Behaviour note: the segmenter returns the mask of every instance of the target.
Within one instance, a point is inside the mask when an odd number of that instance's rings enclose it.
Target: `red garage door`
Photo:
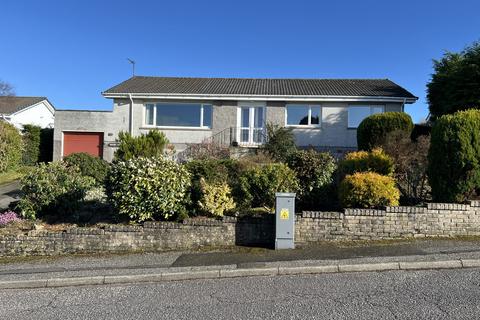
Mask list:
[[[70,154],[75,153],[83,152],[102,158],[103,156],[103,133],[91,132],[64,132],[63,151],[63,156],[66,156]]]

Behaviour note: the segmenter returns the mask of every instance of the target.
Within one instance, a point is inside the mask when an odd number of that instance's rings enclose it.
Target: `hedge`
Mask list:
[[[12,125],[4,121],[0,121],[0,172],[5,172],[17,168],[21,163],[22,157],[23,143],[22,138],[18,130]]]
[[[432,196],[434,201],[441,202],[462,202],[480,193],[480,110],[468,110],[440,117],[435,123],[432,129],[431,142],[428,157],[428,170],[429,182],[432,189]]]
[[[386,112],[372,115],[364,119],[357,128],[357,144],[359,149],[368,151],[381,145],[389,132],[400,130],[405,131],[410,134],[414,126],[411,117],[407,114],[403,112]]]
[[[40,152],[41,130],[40,126],[30,125],[27,124],[23,126],[22,134],[23,132],[24,150],[22,160],[23,164],[28,166],[32,166],[36,164],[39,160]]]

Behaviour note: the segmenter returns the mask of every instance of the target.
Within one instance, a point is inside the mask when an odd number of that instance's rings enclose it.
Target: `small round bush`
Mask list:
[[[395,206],[399,204],[400,193],[395,184],[395,180],[391,177],[387,176],[383,176],[373,172],[365,172],[361,173],[356,173],[352,175],[347,175],[341,183],[339,187],[339,198],[343,207],[348,208],[375,208],[385,206]]]
[[[12,125],[4,121],[0,121],[0,172],[5,172],[16,168],[21,164],[22,156],[23,145],[22,138],[18,130]]]
[[[311,149],[309,150],[300,150],[293,153],[288,160],[288,166],[295,171],[296,176],[301,183],[298,197],[298,204],[302,209],[317,210],[321,208],[327,208],[333,205],[336,196],[332,195],[334,178],[334,173],[337,168],[336,162],[330,153],[321,153]]]
[[[21,188],[23,196],[19,204],[23,217],[32,219],[47,216],[55,216],[62,219],[71,219],[76,210],[83,199],[87,191],[93,187],[94,183],[92,178],[83,176],[77,167],[68,167],[65,163],[56,161],[46,164],[41,164],[33,169],[21,179]]]
[[[406,131],[409,135],[412,131],[414,126],[411,117],[407,114],[403,112],[386,112],[384,113],[374,114],[364,119],[357,128],[357,143],[359,150],[364,150],[368,151],[373,149],[373,148],[381,146],[387,136],[390,132],[399,130]]]
[[[94,179],[97,185],[103,185],[108,172],[109,166],[108,162],[100,158],[91,155],[87,153],[74,153],[67,156],[63,159],[65,163],[69,166],[75,166],[79,168],[82,175],[90,177]]]
[[[375,172],[382,175],[392,175],[394,171],[394,160],[381,149],[377,148],[369,152],[365,151],[361,151],[353,152],[346,154],[345,158],[339,162],[339,170],[342,176],[359,172]]]
[[[264,207],[270,209],[274,208],[275,200],[275,192],[297,192],[299,189],[299,182],[294,171],[285,164],[281,163],[273,163],[251,168],[243,173],[240,178],[240,185],[243,196],[244,205],[249,205],[252,207]]]
[[[203,179],[201,179],[202,194],[200,199],[198,202],[200,209],[208,215],[216,217],[220,217],[224,215],[224,213],[233,210],[236,206],[234,201],[231,195],[231,190],[226,182],[208,183]]]
[[[115,162],[112,166],[107,181],[107,192],[109,199],[120,215],[127,216],[131,221],[140,222],[152,219],[161,219],[166,220],[184,211],[187,192],[190,186],[190,174],[184,167],[170,160],[162,158],[148,158],[140,157],[124,161]]]
[[[440,117],[435,123],[432,129],[431,142],[428,157],[428,176],[430,185],[432,189],[432,196],[434,201],[443,202],[462,202],[471,197],[480,195],[480,110],[468,110]]]

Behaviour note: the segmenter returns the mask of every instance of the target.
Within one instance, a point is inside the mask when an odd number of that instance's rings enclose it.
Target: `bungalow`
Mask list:
[[[292,128],[298,146],[337,151],[352,150],[356,148],[356,128],[363,119],[371,114],[389,111],[404,111],[404,106],[415,102],[418,98],[400,86],[387,79],[265,79],[152,77],[135,76],[101,93],[104,97],[113,99],[113,111],[57,111],[55,119],[54,148],[54,159],[59,159],[71,153],[84,151],[111,161],[117,144],[116,140],[120,131],[127,131],[136,136],[154,128],[162,130],[178,152],[184,150],[187,145],[208,141],[247,148],[256,147],[264,143],[265,126],[268,122]]]
[[[0,96],[0,119],[9,122],[19,129],[22,129],[24,125],[29,124],[39,126],[43,128],[52,128],[54,124],[55,110],[54,106],[49,101],[46,97],[30,97],[8,96]]]

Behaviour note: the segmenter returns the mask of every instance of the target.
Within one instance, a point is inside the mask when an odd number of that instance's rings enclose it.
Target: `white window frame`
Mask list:
[[[323,110],[322,105],[318,104],[286,104],[285,107],[285,125],[286,127],[299,128],[320,128],[322,123],[322,118]],[[289,106],[293,106],[293,107],[297,106],[308,107],[308,124],[304,125],[300,124],[291,125],[293,124],[288,124],[288,108]],[[320,110],[319,119],[319,123],[317,124],[313,124],[311,123],[312,113],[312,108],[319,108]]]
[[[212,110],[211,115],[213,118],[213,104],[207,103],[183,102],[145,102],[143,105],[143,110],[142,121],[143,127],[148,128],[174,129],[211,129],[211,126],[204,126],[204,106],[210,106]],[[163,104],[182,104],[189,105],[196,104],[200,105],[200,121],[199,126],[156,126],[157,114],[157,106]],[[153,113],[153,124],[146,124],[146,109],[147,105],[151,105],[154,104]]]
[[[370,113],[367,117],[372,115],[374,114],[373,112],[374,108],[380,108],[383,110],[379,113],[384,113],[385,111],[385,105],[350,105],[348,106],[347,115],[347,128],[350,129],[356,129],[359,127],[357,126],[350,126],[350,110],[354,108],[363,107],[369,107],[370,109]]]

